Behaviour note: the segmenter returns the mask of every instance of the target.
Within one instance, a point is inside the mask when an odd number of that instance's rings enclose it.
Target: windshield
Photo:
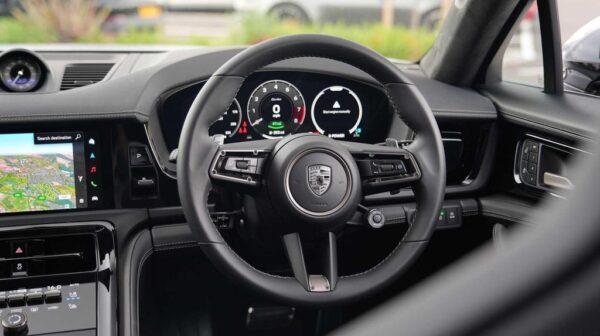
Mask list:
[[[300,33],[316,33],[333,35],[349,39],[370,47],[388,57],[405,60],[418,60],[432,45],[449,0],[304,0],[300,1],[278,0],[10,0],[0,0],[0,44],[61,43],[121,44],[216,46],[235,45],[250,45],[278,36]]]

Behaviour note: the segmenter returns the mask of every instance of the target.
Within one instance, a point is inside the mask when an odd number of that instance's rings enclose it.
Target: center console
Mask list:
[[[116,335],[116,306],[115,249],[113,228],[108,223],[98,222],[40,225],[12,228],[0,228],[0,317],[3,335],[39,335],[68,336]]]

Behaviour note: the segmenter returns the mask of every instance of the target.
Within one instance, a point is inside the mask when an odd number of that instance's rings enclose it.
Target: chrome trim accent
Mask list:
[[[309,275],[309,288],[310,292],[329,292],[331,291],[331,287],[329,281],[325,276],[321,275]]]
[[[519,156],[523,141],[519,140],[521,141],[518,141],[515,149],[514,161],[513,166],[513,175],[514,179],[517,184],[523,184],[523,182],[520,178],[519,165]]]
[[[547,172],[545,172],[543,178],[543,183],[549,186],[561,189],[567,190],[571,190],[575,187],[569,178],[559,175]]]
[[[567,145],[539,136],[534,135],[529,133],[524,134],[528,137],[530,137],[538,140],[543,141],[556,145],[569,149],[573,150],[587,154],[591,155],[593,154],[589,152],[572,146]]]

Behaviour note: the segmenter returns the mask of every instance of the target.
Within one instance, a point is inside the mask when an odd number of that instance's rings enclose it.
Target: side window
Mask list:
[[[534,2],[528,9],[518,26],[511,39],[503,57],[502,72],[503,80],[513,82],[540,87],[544,87],[544,75],[541,38],[540,24],[537,4]]]
[[[564,90],[592,95],[600,96],[600,0],[557,0],[559,21],[561,29],[562,52],[563,58],[563,74]]]

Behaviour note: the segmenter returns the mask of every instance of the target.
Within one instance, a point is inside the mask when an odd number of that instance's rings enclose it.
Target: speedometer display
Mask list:
[[[248,115],[248,120],[253,129],[266,138],[275,138],[282,137],[289,134],[293,134],[303,123],[305,118],[306,110],[304,98],[298,89],[289,82],[277,80],[273,80],[264,83],[256,88],[249,98],[247,111]]]
[[[352,90],[342,86],[332,86],[321,91],[314,99],[311,110],[311,117],[317,131],[321,134],[326,135],[332,138],[345,139],[352,137],[359,137],[362,131],[359,127],[362,117],[362,105],[360,99]]]
[[[242,111],[239,103],[237,99],[234,99],[231,105],[227,111],[214,123],[213,123],[209,129],[209,135],[221,134],[227,137],[231,137],[236,134],[241,124],[242,115]]]

